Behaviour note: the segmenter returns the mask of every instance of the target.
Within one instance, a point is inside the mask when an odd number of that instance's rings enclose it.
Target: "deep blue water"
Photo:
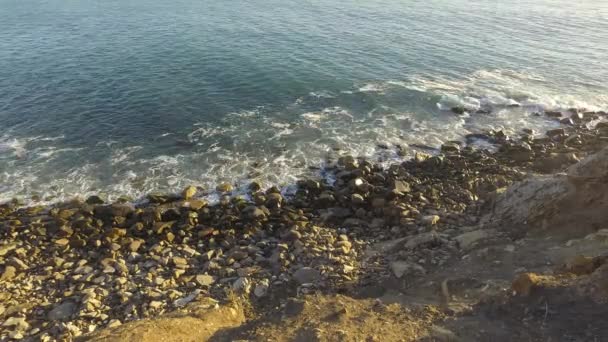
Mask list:
[[[0,201],[16,196],[28,198],[35,194],[64,198],[100,191],[109,195],[130,194],[137,197],[152,190],[175,191],[190,183],[210,187],[217,181],[228,180],[244,183],[253,178],[269,183],[289,184],[296,176],[309,173],[308,167],[342,152],[363,155],[382,161],[397,158],[392,152],[378,149],[377,145],[439,144],[479,129],[500,128],[514,133],[526,126],[540,131],[554,124],[530,115],[536,111],[574,107],[605,110],[608,106],[608,1],[531,0],[527,1],[462,0],[306,1],[283,0],[171,1],[150,0],[60,1],[0,0]],[[459,117],[445,109],[460,104],[470,109],[471,115]],[[477,108],[490,109],[492,114],[473,114]]]

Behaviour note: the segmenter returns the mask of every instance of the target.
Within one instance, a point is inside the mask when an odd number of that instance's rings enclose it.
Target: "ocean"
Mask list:
[[[48,203],[98,193],[111,200],[123,194],[137,199],[152,191],[175,192],[191,184],[212,190],[218,182],[228,181],[243,189],[251,180],[287,187],[301,177],[318,177],[326,164],[345,154],[367,157],[377,163],[393,163],[421,149],[431,151],[445,141],[462,139],[466,134],[494,129],[516,136],[525,127],[540,133],[558,125],[538,112],[576,108],[608,110],[608,1],[529,0],[525,1],[466,0],[340,0],[250,0],[98,1],[0,0],[0,202],[17,197],[29,202],[33,197]],[[451,111],[454,106],[467,109],[461,116]]]

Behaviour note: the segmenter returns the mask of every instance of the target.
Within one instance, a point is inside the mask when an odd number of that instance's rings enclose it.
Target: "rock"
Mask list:
[[[151,193],[146,196],[148,200],[152,203],[161,204],[163,204],[175,201],[180,199],[179,196],[172,195],[159,193]]]
[[[283,201],[283,198],[281,194],[279,193],[268,193],[266,197],[266,201],[267,205],[269,208],[276,207],[281,205]]]
[[[301,233],[294,229],[291,230],[285,234],[284,239],[286,241],[293,241],[301,239],[302,237]]]
[[[197,289],[187,296],[178,299],[173,302],[175,303],[173,303],[175,307],[182,307],[193,301],[199,295],[201,291],[200,289]]]
[[[117,327],[123,324],[122,323],[120,320],[116,319],[113,319],[109,321],[107,325],[107,328],[112,328]]]
[[[13,279],[17,274],[17,269],[13,266],[9,266],[11,265],[7,266],[6,266],[1,276],[0,277],[0,281],[7,281]]]
[[[0,245],[0,256],[4,256],[5,255],[9,252],[13,250],[17,247],[17,245],[13,243],[7,243],[9,244]]]
[[[232,289],[235,291],[240,292],[247,294],[250,292],[251,287],[251,283],[248,278],[243,277],[239,277],[232,285]]]
[[[15,267],[20,270],[26,270],[30,267],[27,264],[20,259],[16,257],[12,257],[7,260],[7,264]]]
[[[391,190],[395,193],[401,195],[403,195],[410,192],[411,188],[409,183],[401,180],[395,180],[392,185]]]
[[[390,263],[390,267],[395,277],[400,278],[405,274],[416,273],[424,274],[427,271],[423,267],[415,263],[399,260]]]
[[[243,213],[249,218],[256,220],[260,220],[265,218],[266,216],[266,212],[262,209],[258,207],[254,206],[249,206],[244,209],[243,208]]]
[[[517,294],[523,296],[528,296],[534,288],[538,286],[542,281],[542,277],[534,273],[525,273],[518,275],[512,284],[512,290]]]
[[[224,182],[217,185],[216,190],[217,191],[221,193],[225,193],[230,192],[233,190],[233,186],[230,183]]]
[[[186,200],[188,200],[194,197],[197,192],[197,188],[194,186],[187,186],[182,192],[182,197]]]
[[[563,268],[563,271],[571,273],[578,275],[584,275],[593,273],[596,269],[600,267],[604,261],[602,258],[597,258],[586,256],[578,255],[566,263]]]
[[[140,239],[135,239],[129,243],[129,250],[133,252],[136,252],[140,248],[144,241]]]
[[[10,317],[1,325],[4,327],[13,327],[14,331],[18,331],[22,332],[28,330],[30,326],[25,317]]]
[[[441,151],[445,153],[459,153],[460,151],[460,145],[459,145],[455,143],[446,143],[441,146]]]
[[[64,321],[69,319],[75,312],[77,308],[77,304],[70,300],[68,300],[56,306],[47,314],[47,318],[52,321]]]
[[[100,219],[108,221],[115,217],[127,217],[131,215],[135,210],[133,206],[128,204],[113,204],[106,206],[96,206],[93,210],[96,217],[100,218]]]
[[[268,279],[263,279],[255,286],[254,291],[254,295],[259,298],[265,296],[267,292],[269,287],[269,283]]]
[[[256,181],[252,181],[249,185],[249,187],[248,187],[251,192],[256,192],[261,190],[261,185],[260,183]]]
[[[416,152],[414,157],[414,161],[418,163],[421,163],[431,158],[431,155],[421,152]]]
[[[289,298],[286,303],[283,311],[285,316],[289,317],[293,317],[298,315],[304,310],[306,302],[303,300],[298,299],[294,298]]]
[[[551,138],[555,138],[557,137],[564,136],[565,135],[565,131],[563,128],[557,128],[559,129],[548,130],[545,135]]]
[[[421,222],[422,224],[429,225],[435,225],[439,222],[440,218],[438,215],[430,215],[422,217]]]
[[[195,277],[195,282],[201,286],[206,286],[208,287],[214,284],[215,282],[215,277],[205,274],[200,274]]]
[[[545,111],[545,115],[549,117],[556,118],[560,118],[562,115],[562,113],[558,111]]]
[[[457,236],[454,238],[458,243],[461,249],[467,250],[474,246],[478,242],[496,235],[498,233],[493,229],[480,229],[478,230],[470,231]]]
[[[362,195],[358,194],[352,194],[351,197],[351,202],[354,204],[363,204],[365,203],[365,199]]]
[[[434,340],[432,341],[443,342],[455,342],[459,341],[459,339],[454,332],[451,331],[447,329],[437,325],[432,325],[430,329],[430,337]]]
[[[429,233],[424,233],[416,235],[413,236],[408,239],[403,246],[407,249],[414,249],[422,245],[424,245],[433,242],[438,241],[438,237],[437,233],[433,232],[427,232]]]
[[[104,202],[100,197],[96,195],[92,195],[87,198],[85,202],[90,205],[97,205],[104,204]]]
[[[314,282],[318,281],[321,277],[320,272],[317,270],[310,267],[303,267],[299,269],[293,274],[293,276],[294,280],[300,284],[314,283]]]
[[[456,106],[458,107],[452,107],[451,110],[454,113],[460,115],[462,115],[466,113],[466,109],[465,108],[461,106]]]
[[[197,211],[204,207],[206,207],[208,204],[207,200],[197,199],[195,200],[189,200],[188,203],[189,207],[193,210]]]

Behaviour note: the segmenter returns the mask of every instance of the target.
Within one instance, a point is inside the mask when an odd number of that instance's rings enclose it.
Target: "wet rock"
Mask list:
[[[151,193],[146,196],[147,198],[151,203],[162,204],[173,202],[178,200],[181,198],[178,196],[168,194],[156,193]]]
[[[87,198],[85,202],[86,203],[90,205],[97,205],[104,204],[104,201],[100,197],[96,195],[92,195]]]
[[[452,107],[451,110],[454,113],[460,115],[462,115],[466,113],[466,109],[465,108],[461,106],[456,106],[458,107]]]
[[[261,185],[260,183],[256,181],[252,181],[249,185],[249,187],[248,187],[251,192],[256,192],[261,190]]]
[[[545,115],[549,117],[556,118],[560,118],[562,115],[562,113],[558,111],[545,111]]]
[[[216,191],[220,192],[221,193],[225,193],[233,191],[233,187],[230,183],[224,182],[219,184],[216,187]]]
[[[197,192],[197,188],[194,186],[187,186],[182,192],[182,197],[186,200],[188,200],[192,198],[196,195]]]

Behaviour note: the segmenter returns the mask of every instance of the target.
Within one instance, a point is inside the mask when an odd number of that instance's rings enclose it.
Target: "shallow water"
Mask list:
[[[35,194],[54,200],[101,191],[111,197],[125,193],[137,197],[152,190],[177,191],[189,183],[209,187],[220,180],[233,180],[242,185],[255,178],[268,183],[288,184],[335,155],[346,153],[367,156],[383,162],[397,158],[394,149],[384,150],[378,144],[407,146],[417,144],[436,146],[474,131],[492,128],[515,132],[525,127],[541,131],[555,124],[531,114],[541,110],[580,107],[591,109],[608,109],[608,2],[547,0],[497,2],[489,0],[417,1],[347,1],[323,0],[308,2],[285,0],[220,1],[56,1],[0,0],[0,201],[17,196],[28,199]],[[472,114],[459,116],[448,111],[452,106],[465,106]],[[490,110],[491,114],[474,114],[477,109]]]

